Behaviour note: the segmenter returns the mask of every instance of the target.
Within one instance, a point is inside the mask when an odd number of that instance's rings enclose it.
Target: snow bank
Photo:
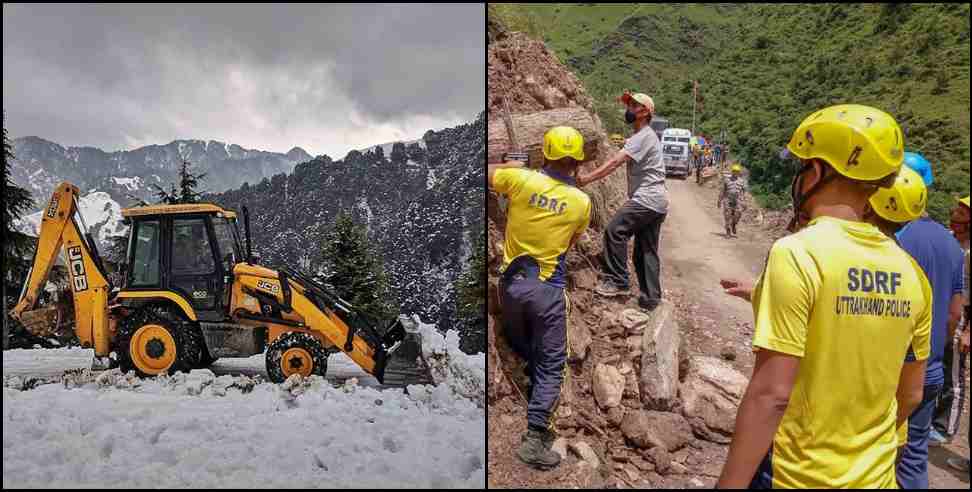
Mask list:
[[[344,381],[294,377],[279,385],[265,382],[262,371],[252,368],[249,374],[217,374],[207,369],[142,380],[115,370],[94,373],[87,369],[92,351],[81,349],[21,350],[4,352],[3,425],[3,487],[172,487],[485,488],[485,356],[468,356],[458,349],[458,334],[452,330],[443,336],[431,325],[417,324],[423,340],[423,353],[431,365],[436,385],[392,389],[362,385],[371,377],[360,371]],[[355,369],[342,367],[341,358],[335,355],[338,371],[349,377]],[[262,356],[235,360],[237,365],[261,363]],[[328,379],[332,379],[334,365],[329,364]]]
[[[485,408],[486,380],[485,354],[468,355],[459,349],[459,333],[450,329],[444,336],[436,330],[435,326],[423,323],[416,316],[412,318],[418,323],[418,330],[422,337],[423,355],[431,367],[433,379],[438,387],[444,387],[458,397],[464,398],[476,403],[479,408]]]

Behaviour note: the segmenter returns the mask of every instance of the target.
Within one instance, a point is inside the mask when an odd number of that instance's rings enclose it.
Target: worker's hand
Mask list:
[[[967,326],[966,328],[960,337],[960,341],[959,344],[960,350],[963,355],[968,354],[970,350],[970,331]]]
[[[721,279],[720,283],[726,294],[740,298],[749,302],[751,302],[751,298],[754,287],[753,283],[750,281],[735,279]]]

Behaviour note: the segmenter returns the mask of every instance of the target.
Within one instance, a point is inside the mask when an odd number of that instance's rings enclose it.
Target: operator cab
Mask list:
[[[244,260],[242,244],[236,225],[236,214],[213,204],[186,204],[182,205],[163,205],[122,209],[122,215],[131,224],[127,254],[128,264],[122,292],[169,291],[181,297],[192,306],[201,321],[220,321],[228,314],[233,267]]]

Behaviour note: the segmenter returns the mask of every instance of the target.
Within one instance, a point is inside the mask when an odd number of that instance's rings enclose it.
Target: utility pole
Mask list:
[[[693,114],[692,131],[692,135],[695,135],[696,115],[696,107],[698,98],[697,97],[698,88],[698,84],[697,80],[693,80]]]

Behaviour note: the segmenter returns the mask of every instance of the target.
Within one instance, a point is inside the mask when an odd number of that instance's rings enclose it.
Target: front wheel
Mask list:
[[[122,321],[117,339],[116,352],[118,356],[118,364],[123,373],[133,369],[141,377],[150,377],[166,372],[171,374],[177,371],[188,371],[193,367],[197,357],[192,343],[187,343],[186,334],[178,323],[169,318],[160,310],[150,307],[145,307]]]
[[[266,354],[266,366],[268,377],[272,382],[281,383],[294,374],[299,374],[305,378],[313,374],[323,377],[326,373],[327,365],[327,355],[321,343],[308,333],[298,332],[289,332],[276,339],[268,348]]]

